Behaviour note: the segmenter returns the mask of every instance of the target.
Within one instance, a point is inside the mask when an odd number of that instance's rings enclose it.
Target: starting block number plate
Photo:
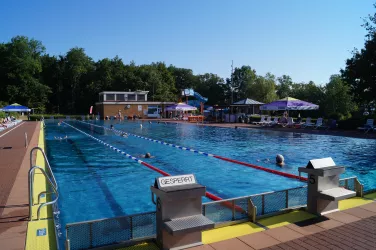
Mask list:
[[[166,177],[162,177],[158,178],[158,184],[159,188],[174,186],[177,186],[191,184],[195,184],[196,182],[195,176],[192,174],[187,174],[189,175],[170,176]]]
[[[37,229],[37,236],[45,236],[46,234],[46,228],[41,228],[43,229]]]

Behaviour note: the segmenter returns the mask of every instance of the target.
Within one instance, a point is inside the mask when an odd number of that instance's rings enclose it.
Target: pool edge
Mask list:
[[[25,249],[28,250],[40,249],[41,250],[57,250],[57,245],[54,221],[53,219],[44,219],[36,221],[29,221],[27,225],[27,229]],[[45,178],[39,173],[35,173],[34,182],[34,187],[37,193],[47,190],[47,183]],[[40,122],[40,128],[38,142],[38,146],[41,147],[45,152],[45,142],[44,127],[44,123]],[[45,169],[45,162],[42,154],[39,150],[36,155],[36,165],[44,169]],[[41,218],[52,217],[52,207],[47,207],[49,208],[44,207],[41,211]],[[35,218],[36,216],[38,206],[32,206],[32,217]],[[45,198],[41,198],[41,202],[46,202],[48,198],[44,197]],[[37,200],[38,197],[34,196]]]

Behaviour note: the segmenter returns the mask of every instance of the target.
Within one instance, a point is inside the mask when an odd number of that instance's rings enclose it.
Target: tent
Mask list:
[[[238,109],[238,113],[241,113],[254,114],[259,112],[259,108],[261,104],[262,105],[265,103],[259,102],[258,101],[251,99],[247,98],[242,100],[241,100],[230,105],[232,107],[237,107]],[[256,111],[255,109],[256,106]]]
[[[179,104],[175,104],[167,107],[166,110],[167,111],[193,111],[197,110],[197,108],[184,103],[177,103]]]
[[[31,111],[28,107],[20,105],[21,104],[15,103],[4,107],[0,109],[0,111],[9,112],[29,112]]]
[[[260,106],[261,111],[262,110],[313,110],[320,109],[318,105],[307,102],[293,98],[289,97],[288,97]]]

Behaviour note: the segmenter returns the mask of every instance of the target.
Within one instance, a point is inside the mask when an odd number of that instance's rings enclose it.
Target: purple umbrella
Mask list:
[[[197,110],[197,108],[186,104],[184,103],[177,103],[179,104],[175,104],[171,106],[169,106],[165,109],[168,111],[192,111]]]
[[[307,102],[293,98],[289,97],[287,97],[280,100],[274,101],[270,103],[260,106],[261,111],[262,110],[315,110],[319,108],[319,106],[318,105]]]

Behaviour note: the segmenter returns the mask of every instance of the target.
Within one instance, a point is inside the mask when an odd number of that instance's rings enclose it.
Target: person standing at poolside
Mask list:
[[[123,120],[122,119],[121,109],[120,111],[119,109],[118,113],[119,121]]]

